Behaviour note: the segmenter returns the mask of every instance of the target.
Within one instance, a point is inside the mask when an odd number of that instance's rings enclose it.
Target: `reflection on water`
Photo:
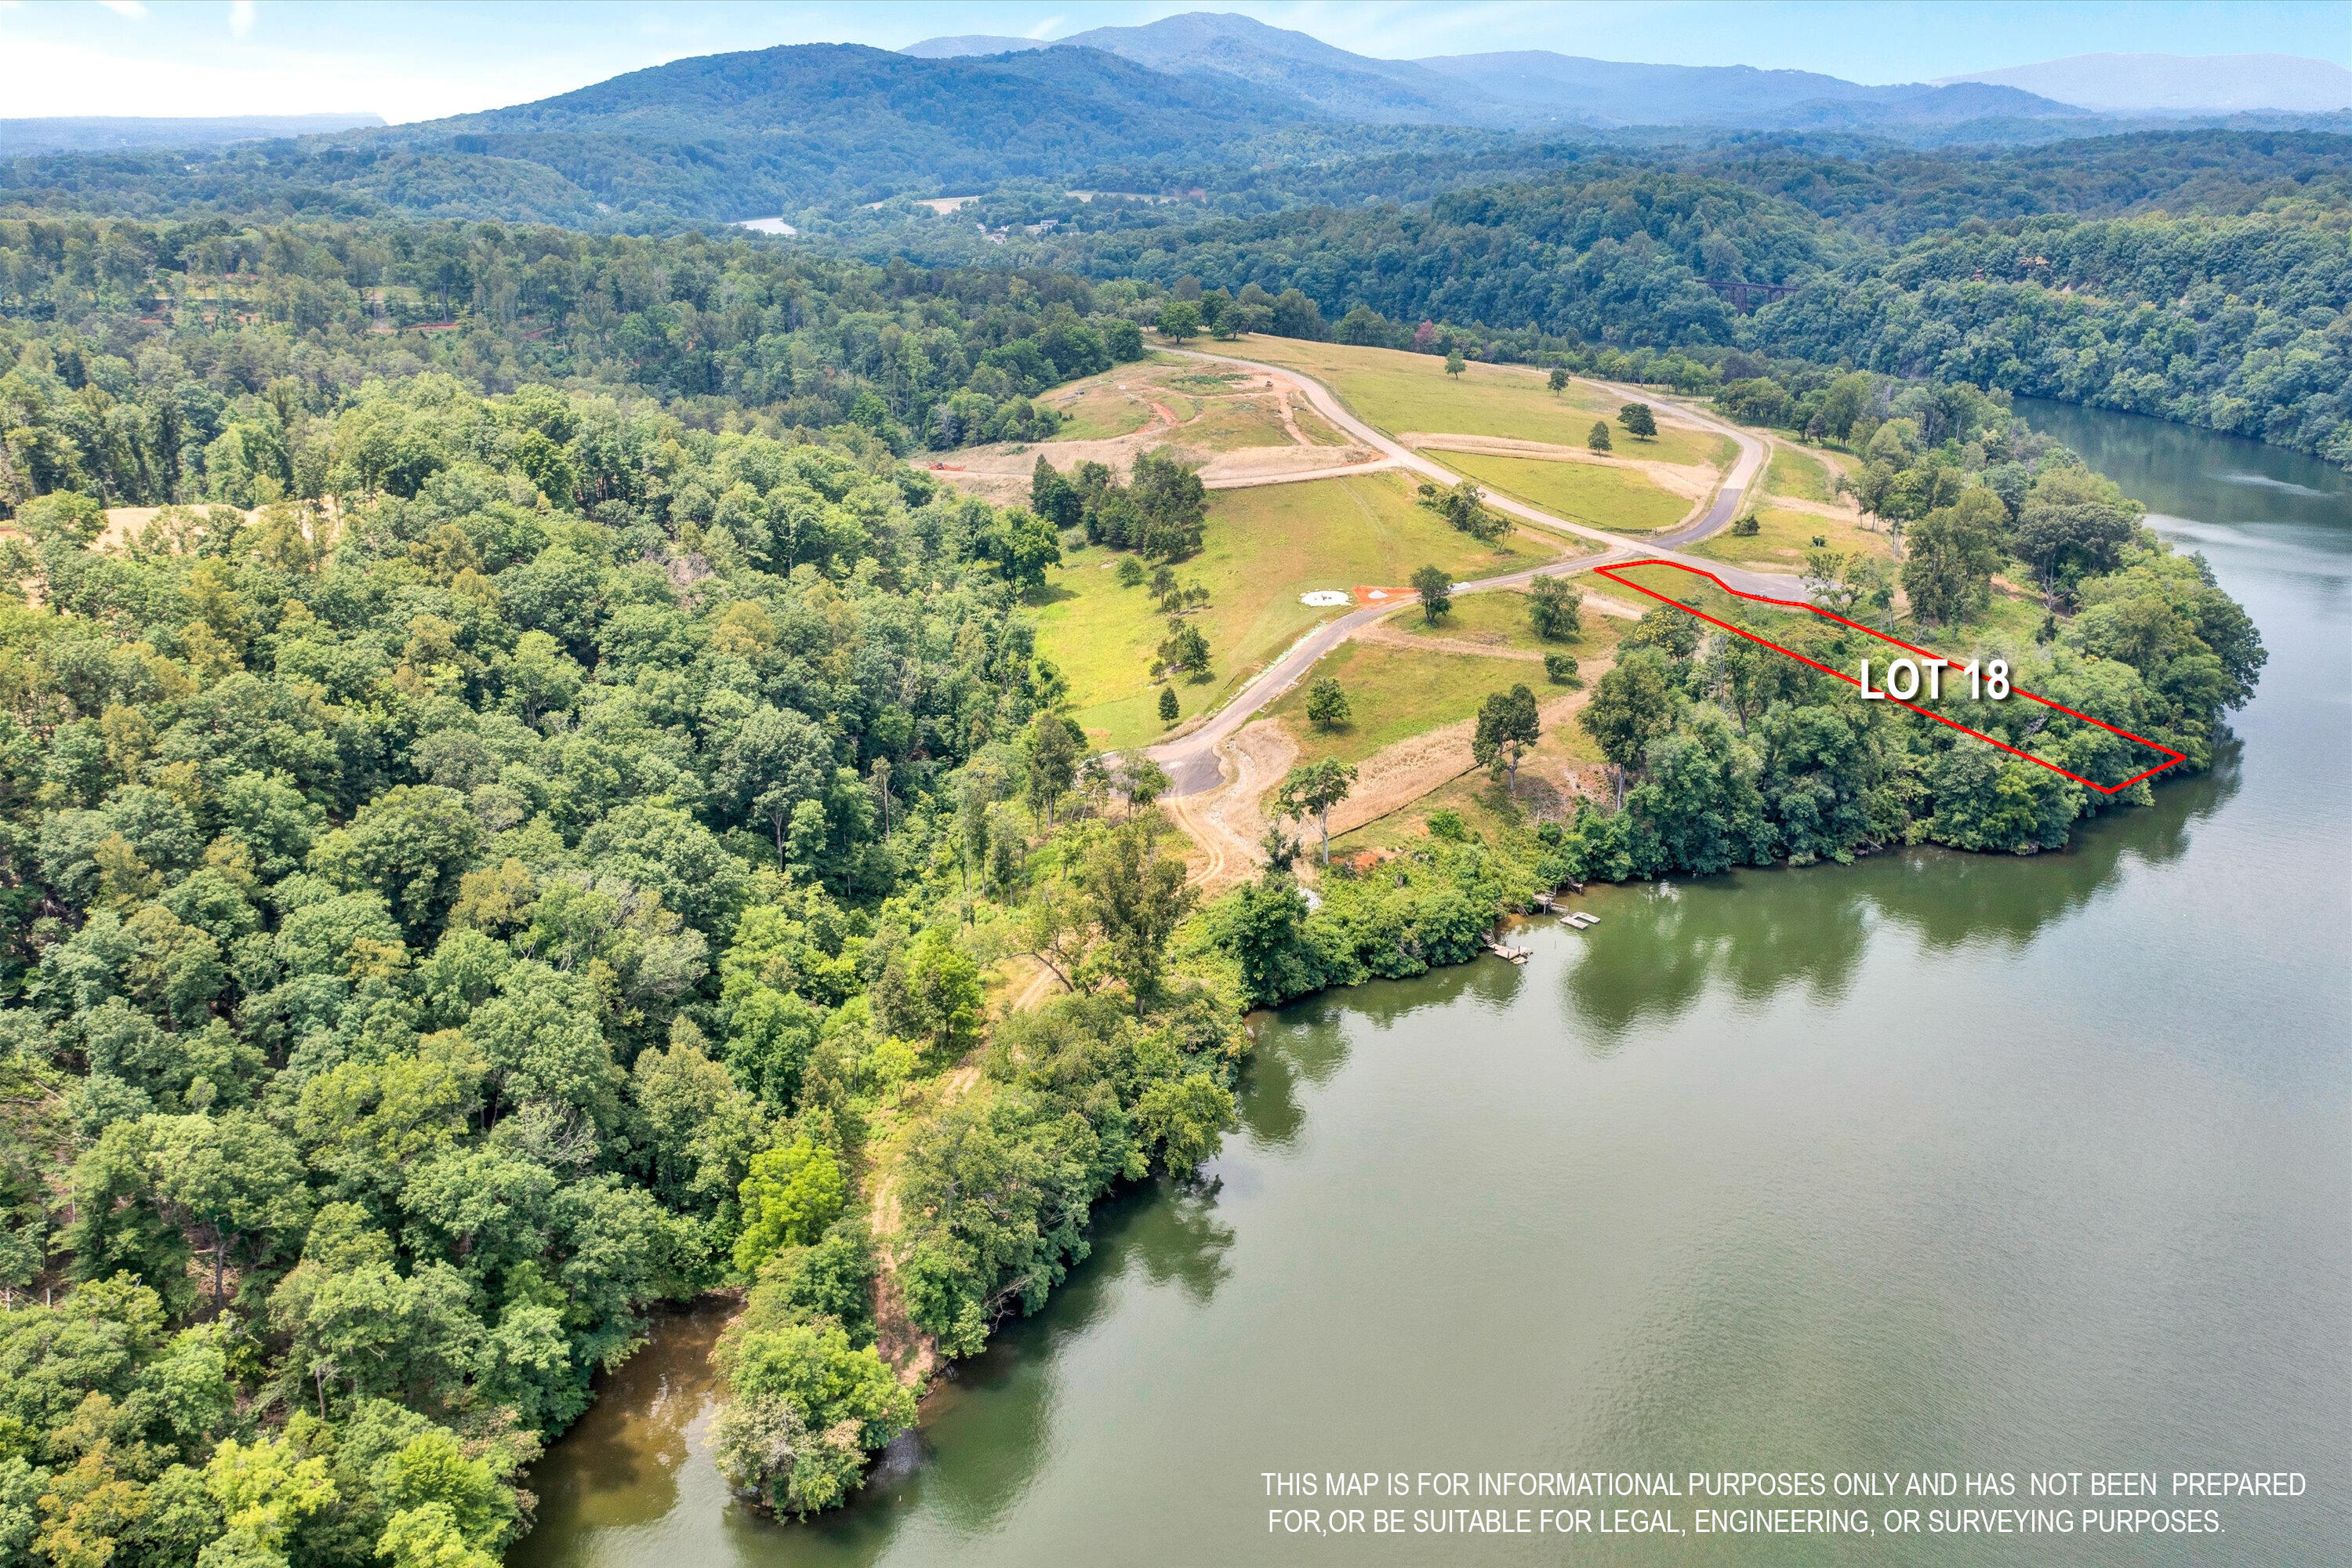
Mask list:
[[[2084,830],[2064,853],[2016,859],[1906,851],[1858,863],[1592,891],[1593,931],[1530,924],[1525,969],[1492,961],[1314,998],[1267,1022],[1244,1082],[1240,1131],[1200,1183],[1150,1184],[1103,1205],[1091,1258],[1051,1300],[944,1383],[854,1508],[803,1526],[776,1526],[730,1505],[707,1455],[709,1317],[668,1326],[538,1469],[541,1523],[514,1562],[614,1568],[1256,1563],[1559,1563],[1560,1544],[1505,1538],[1365,1545],[1268,1535],[1261,1471],[1339,1468],[2290,1468],[2311,1477],[2302,1502],[2231,1512],[2226,1540],[2010,1541],[1595,1540],[1573,1560],[1636,1563],[2326,1563],[2352,1537],[2352,834],[2341,809],[2352,752],[2352,485],[2314,461],[2131,417],[2031,405],[2024,409],[2149,503],[2158,530],[2201,551],[2260,625],[2273,658],[2218,768]]]
[[[2263,475],[2232,471],[2216,476],[2225,483],[2272,489],[2300,496],[2324,497],[2328,493],[2321,489]]]
[[[1711,879],[1593,889],[1584,905],[1606,917],[1588,936],[1599,961],[1577,965],[1563,979],[1571,1006],[1597,1031],[1591,1048],[1609,1052],[1631,1030],[1673,1020],[1703,996],[1721,989],[1747,1003],[1759,1003],[1791,986],[1818,1005],[1835,1005],[1881,921],[1906,928],[1930,951],[1958,947],[2021,952],[2042,927],[2077,910],[2115,883],[2127,864],[2159,865],[2178,859],[2188,847],[2189,824],[2217,811],[2235,793],[2239,746],[2224,744],[2210,773],[2160,790],[2151,808],[2129,810],[2087,826],[2063,852],[2031,857],[1979,857],[1926,847],[1864,859],[1852,866],[1748,870]]]
[[[709,1461],[708,1434],[719,1397],[709,1354],[732,1311],[732,1304],[714,1301],[689,1311],[656,1318],[647,1345],[599,1384],[597,1402],[561,1442],[561,1462],[542,1464],[531,1475],[541,1519],[560,1521],[557,1530],[537,1529],[509,1555],[516,1568],[554,1568],[558,1564],[650,1563],[671,1522],[688,1510],[727,1510],[724,1485]]]

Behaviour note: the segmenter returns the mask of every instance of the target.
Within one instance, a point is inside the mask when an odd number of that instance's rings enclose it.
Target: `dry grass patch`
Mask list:
[[[1834,500],[1834,475],[1821,458],[1783,442],[1775,442],[1771,460],[1765,477],[1765,489],[1771,494],[1799,500],[1827,503]]]
[[[1823,548],[1892,561],[1893,544],[1886,533],[1863,525],[1859,521],[1836,519],[1811,512],[1791,510],[1766,505],[1756,513],[1760,531],[1753,536],[1737,536],[1728,527],[1687,548],[1693,553],[1729,563],[1772,568],[1801,575],[1807,558],[1813,549]]]
[[[1690,511],[1693,501],[1667,491],[1633,468],[1601,464],[1448,452],[1438,453],[1438,460],[1511,497],[1568,519],[1608,531],[1637,535],[1671,528]]]

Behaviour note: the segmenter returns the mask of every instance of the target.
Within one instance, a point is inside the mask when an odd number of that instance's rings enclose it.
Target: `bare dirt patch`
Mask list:
[[[1226,783],[1215,791],[1167,800],[1169,813],[1192,841],[1196,853],[1187,858],[1190,875],[1204,898],[1255,875],[1262,860],[1258,844],[1267,826],[1263,808],[1264,800],[1297,760],[1299,749],[1278,721],[1260,719],[1241,729],[1219,749],[1231,770]]]
[[[1543,653],[1469,639],[1429,635],[1417,635],[1402,632],[1382,621],[1356,632],[1355,640],[1420,650],[1446,652],[1540,664],[1544,657]]]

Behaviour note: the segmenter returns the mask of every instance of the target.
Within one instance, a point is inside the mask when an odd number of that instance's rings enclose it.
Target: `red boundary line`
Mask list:
[[[1594,574],[1685,612],[1712,625],[1791,658],[1860,689],[1861,680],[1617,574],[1620,571],[1646,566],[1668,567],[1701,577],[1734,597],[1786,609],[1802,609],[1927,658],[1941,658],[1807,602],[1778,599],[1732,589],[1715,574],[1673,561],[1653,558],[1593,567]],[[2113,785],[2104,785],[1911,701],[1888,696],[1885,700],[2042,766],[2102,794],[2113,795],[2186,760],[2181,752],[2012,685],[2012,693],[2164,754],[2168,760]]]

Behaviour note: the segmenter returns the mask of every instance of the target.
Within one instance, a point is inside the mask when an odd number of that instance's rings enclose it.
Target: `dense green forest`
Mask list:
[[[1030,401],[1038,390],[1142,353],[1140,330],[1113,310],[1136,290],[1040,273],[944,273],[907,267],[870,268],[693,234],[667,244],[488,225],[359,226],[0,220],[0,352],[15,367],[0,380],[0,497],[75,487],[118,505],[215,499],[245,507],[277,496],[324,494],[332,415],[366,383],[442,369],[487,392],[554,376],[650,400],[701,427],[788,429],[858,424],[895,451],[1050,435],[1058,417]],[[364,459],[369,481],[410,496],[447,456],[411,443],[387,420]],[[572,458],[576,481],[598,500],[621,496],[629,451],[591,441]]]
[[[628,1354],[656,1302],[748,1282],[753,1307],[731,1339],[730,1471],[782,1510],[829,1507],[912,1415],[914,1393],[877,1354],[866,1211],[845,1197],[906,1083],[977,1043],[980,966],[1030,942],[1007,911],[1041,879],[1059,889],[1054,947],[1080,994],[995,1041],[987,1082],[953,1117],[895,1127],[906,1330],[969,1352],[1006,1304],[1033,1305],[1076,1256],[1089,1203],[1112,1182],[1199,1161],[1229,1117],[1234,1015],[1165,969],[1166,921],[1182,911],[1153,815],[1106,820],[1017,607],[1055,542],[1024,516],[944,497],[853,419],[821,439],[693,429],[667,413],[535,383],[489,401],[446,373],[365,382],[291,426],[241,410],[316,461],[254,472],[262,506],[166,509],[119,551],[97,552],[98,497],[66,488],[20,500],[8,546],[18,593],[0,616],[8,1133],[0,1271],[0,1549],[12,1563],[488,1562],[521,1525],[520,1467],[584,1407],[590,1374]],[[228,470],[209,449],[183,483],[218,492]],[[257,331],[182,326],[180,350]]]

